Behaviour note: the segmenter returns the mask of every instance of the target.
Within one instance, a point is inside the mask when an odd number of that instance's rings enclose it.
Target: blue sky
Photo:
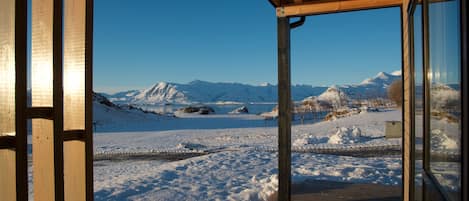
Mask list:
[[[220,1],[216,0],[188,1],[121,0],[117,2],[109,0],[97,0],[95,5],[94,72],[94,87],[96,91],[107,92],[114,92],[127,89],[141,89],[160,81],[186,83],[196,79],[217,82],[236,82],[256,85],[264,82],[277,83],[277,46],[275,9],[265,0],[252,0]],[[292,31],[292,83],[297,84],[324,85],[356,83],[381,71],[390,72],[401,68],[400,20],[400,12],[398,8],[383,9],[308,17],[305,25]]]

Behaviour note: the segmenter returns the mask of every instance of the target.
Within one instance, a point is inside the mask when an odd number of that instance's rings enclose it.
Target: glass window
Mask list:
[[[430,162],[430,171],[443,191],[446,197],[452,200],[460,200],[460,195],[461,179],[460,170],[461,162],[460,158],[461,154],[461,116],[460,75],[461,70],[460,53],[460,22],[459,18],[460,14],[459,10],[460,4],[460,0],[452,0],[448,1],[429,1],[429,70],[427,76],[429,83],[429,106]]]
[[[422,188],[422,177],[423,165],[422,161],[423,145],[423,135],[424,131],[423,122],[424,122],[423,117],[424,108],[423,101],[424,97],[423,72],[423,60],[422,27],[422,8],[421,4],[417,4],[414,11],[412,21],[413,19],[413,52],[414,56],[413,60],[414,70],[414,103],[415,141],[415,196],[415,200],[422,200],[421,192]]]

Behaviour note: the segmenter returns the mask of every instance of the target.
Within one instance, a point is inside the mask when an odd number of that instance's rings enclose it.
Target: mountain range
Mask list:
[[[176,104],[210,103],[223,102],[239,102],[243,103],[258,102],[276,102],[278,96],[277,89],[277,85],[263,84],[258,86],[236,83],[218,83],[196,80],[186,84],[182,84],[165,82],[159,82],[146,89],[140,90],[131,90],[120,92],[113,94],[102,94],[111,101],[117,104],[169,104],[167,103]],[[381,72],[371,78],[366,79],[359,84],[355,84],[326,87],[322,86],[300,85],[292,85],[292,99],[296,101],[302,100],[307,97],[313,96],[326,97],[328,92],[335,91],[343,92],[348,98],[363,98],[386,97],[388,86],[395,81],[401,79],[400,70],[392,73]]]

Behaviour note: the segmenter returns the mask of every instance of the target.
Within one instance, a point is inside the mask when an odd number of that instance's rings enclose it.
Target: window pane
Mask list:
[[[430,114],[430,169],[445,193],[450,200],[460,200],[459,195],[461,183],[460,167],[461,111],[460,80],[461,63],[460,62],[460,40],[459,1],[440,1],[438,2],[430,2],[429,7],[429,70],[428,77],[430,86],[429,100]]]
[[[423,141],[423,131],[424,133],[423,124],[423,113],[424,109],[423,100],[424,95],[423,80],[423,62],[422,55],[423,57],[422,46],[422,9],[421,4],[417,4],[413,16],[413,25],[414,59],[414,78],[415,86],[414,90],[415,112],[414,120],[415,124],[415,165],[415,200],[422,200],[421,192],[422,188],[422,183],[421,181],[423,169],[422,165]]]

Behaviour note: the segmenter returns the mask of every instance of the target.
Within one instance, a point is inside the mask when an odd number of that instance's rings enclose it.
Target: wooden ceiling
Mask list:
[[[321,14],[333,13],[351,11],[390,7],[401,6],[403,0],[269,0],[272,5],[277,9],[277,16],[281,17],[296,16],[316,15]]]

